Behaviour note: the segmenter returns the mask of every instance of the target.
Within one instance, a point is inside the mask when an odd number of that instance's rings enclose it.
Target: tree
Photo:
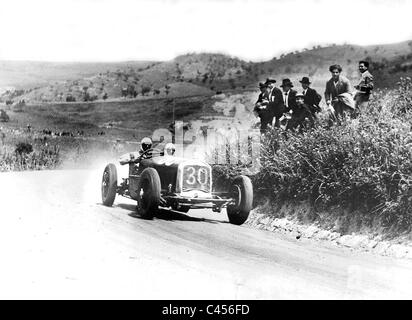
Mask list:
[[[230,77],[229,82],[231,89],[236,89],[236,85],[234,80],[235,79],[231,78]]]
[[[135,93],[135,86],[131,84],[130,83],[127,87],[127,96],[133,97]]]
[[[8,122],[10,119],[7,113],[2,109],[0,109],[0,122]]]
[[[67,95],[66,100],[66,102],[75,102],[76,101],[75,97],[71,95]]]
[[[150,92],[151,91],[151,87],[147,86],[143,86],[142,85],[141,90],[143,97],[145,94]]]

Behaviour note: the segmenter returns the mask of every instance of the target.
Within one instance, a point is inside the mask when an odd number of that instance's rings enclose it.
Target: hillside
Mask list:
[[[354,80],[358,78],[357,61],[364,59],[372,61],[371,71],[376,75],[378,87],[392,87],[398,80],[400,76],[410,75],[412,68],[412,41],[386,45],[361,46],[346,44],[342,45],[318,46],[288,53],[264,62],[248,62],[222,54],[206,53],[181,55],[170,61],[162,62],[132,62],[105,64],[49,64],[35,63],[31,66],[14,64],[14,69],[7,63],[3,62],[1,66],[6,68],[1,84],[13,85],[19,76],[25,87],[17,93],[3,95],[3,100],[9,99],[16,100],[23,99],[27,102],[75,102],[125,98],[126,99],[146,99],[150,97],[162,98],[198,95],[212,95],[219,91],[256,90],[257,83],[268,77],[274,77],[280,82],[282,78],[289,77],[295,84],[303,76],[310,76],[315,88],[322,88],[329,75],[328,66],[334,63],[341,64],[345,75]],[[30,81],[37,81],[36,87],[28,87]]]
[[[46,86],[56,81],[74,80],[92,76],[109,71],[114,72],[117,70],[126,70],[129,68],[144,68],[153,63],[150,61],[111,62],[50,62],[28,61],[6,61],[4,60],[0,62],[0,88],[9,86],[19,89],[25,89]]]
[[[326,47],[315,47],[285,54],[266,62],[258,63],[253,66],[253,75],[263,77],[276,74],[275,78],[280,79],[284,77],[290,78],[293,82],[297,82],[304,74],[312,78],[313,86],[324,86],[325,81],[330,75],[328,68],[331,64],[338,63],[343,67],[343,73],[351,79],[358,79],[357,61],[365,59],[372,62],[371,69],[374,74],[377,68],[382,75],[387,74],[385,83],[377,82],[377,86],[394,86],[390,79],[397,79],[405,73],[401,70],[397,70],[395,65],[399,63],[399,59],[412,60],[412,41],[394,44],[368,46],[344,45],[333,45]],[[411,73],[411,69],[405,70]]]

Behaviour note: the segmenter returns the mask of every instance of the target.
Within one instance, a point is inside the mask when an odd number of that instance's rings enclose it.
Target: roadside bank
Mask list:
[[[297,240],[308,239],[319,241],[328,241],[337,245],[370,252],[375,254],[400,258],[412,259],[412,234],[408,233],[399,233],[395,230],[391,230],[382,226],[377,219],[368,225],[362,224],[357,215],[353,215],[340,208],[334,208],[328,211],[316,210],[310,206],[308,202],[290,203],[279,205],[268,202],[257,207],[251,212],[249,217],[245,224],[253,228],[275,232],[293,234]]]

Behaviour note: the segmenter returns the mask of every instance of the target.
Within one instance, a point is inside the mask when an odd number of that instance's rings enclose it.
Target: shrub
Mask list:
[[[31,144],[24,142],[19,142],[16,146],[15,153],[20,155],[24,154],[28,154],[32,152],[33,152],[33,148]]]
[[[7,112],[2,109],[0,109],[0,122],[8,122],[10,119],[7,113]]]
[[[410,231],[412,227],[412,103],[411,79],[401,79],[398,90],[376,92],[367,111],[356,120],[349,120],[340,126],[329,127],[320,125],[301,134],[275,129],[270,130],[263,139],[260,158],[261,164],[260,170],[252,178],[256,195],[278,203],[300,201],[308,201],[316,208],[328,209],[334,206],[339,206],[348,210],[354,214],[368,213],[369,222],[377,219],[383,226],[395,228],[401,231]],[[217,177],[229,178],[237,173],[238,167],[228,165],[221,167],[213,167]]]
[[[142,86],[141,91],[142,95],[146,95],[145,94],[150,92],[151,91],[151,87],[147,86]]]
[[[327,207],[338,205],[354,210],[362,210],[380,218],[382,222],[408,229],[412,226],[411,202],[412,184],[412,141],[411,128],[412,124],[410,80],[405,80],[396,92],[378,93],[369,106],[369,110],[358,119],[330,128],[318,127],[301,135],[292,133],[285,134],[278,130],[271,130],[263,144],[261,157],[262,167],[255,179],[256,188],[275,201],[296,200],[311,200],[312,204]]]

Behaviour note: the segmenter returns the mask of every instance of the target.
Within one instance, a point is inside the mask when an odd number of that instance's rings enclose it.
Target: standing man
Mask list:
[[[265,83],[268,87],[270,89],[269,100],[269,107],[273,115],[272,121],[272,125],[275,127],[280,128],[280,119],[285,111],[285,109],[283,103],[283,96],[282,92],[279,88],[275,87],[276,80],[268,78]]]
[[[283,93],[282,92],[283,98],[283,103],[285,110],[285,112],[290,112],[296,104],[296,96],[297,92],[296,91],[292,89],[293,85],[289,78],[288,80],[288,78],[282,80],[282,85],[279,86],[282,87]]]
[[[373,77],[369,70],[369,61],[359,61],[359,70],[361,74],[361,78],[359,82],[355,87],[357,91],[355,95],[355,105],[356,113],[359,114],[365,111],[367,107],[371,92],[374,86],[373,81]]]
[[[320,94],[314,89],[310,88],[311,83],[308,77],[304,77],[299,81],[301,84],[303,89],[302,93],[304,97],[304,102],[309,108],[314,118],[317,118],[316,113],[318,113],[322,110],[319,106],[319,104],[322,98]]]
[[[292,89],[293,85],[289,78],[288,80],[288,78],[282,80],[282,85],[279,86],[282,87],[283,92],[282,93],[282,101],[284,112],[288,113],[282,117],[282,123],[287,122],[290,117],[290,112],[291,114],[293,108],[296,104],[296,96],[297,92],[296,91]]]
[[[330,80],[326,84],[325,97],[326,103],[332,113],[334,119],[340,124],[342,119],[345,118],[347,113],[352,115],[355,109],[354,101],[352,95],[352,87],[349,80],[345,77],[341,75],[342,69],[340,65],[336,64],[329,67],[329,71],[331,72],[332,76]]]
[[[261,134],[263,134],[267,131],[267,126],[272,123],[273,119],[273,117],[272,113],[269,108],[270,89],[266,83],[259,83],[260,93],[254,107],[254,112],[260,119],[260,130]]]

